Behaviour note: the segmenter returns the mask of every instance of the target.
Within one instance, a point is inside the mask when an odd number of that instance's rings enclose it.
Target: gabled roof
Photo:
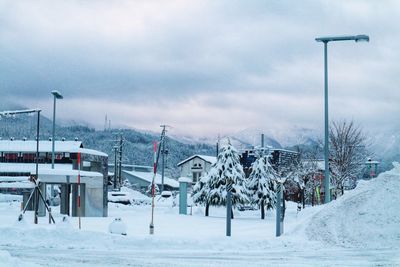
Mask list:
[[[197,157],[211,164],[214,164],[217,160],[218,159],[214,156],[201,155],[195,154],[197,155],[194,155],[178,163],[177,166],[179,166]]]

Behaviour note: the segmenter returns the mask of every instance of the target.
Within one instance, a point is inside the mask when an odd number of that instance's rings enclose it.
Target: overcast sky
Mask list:
[[[315,37],[330,35],[369,34],[371,43],[340,42],[329,44],[330,119],[353,119],[367,129],[389,128],[398,125],[400,90],[399,64],[400,60],[400,1],[214,1],[154,1],[148,0],[126,1],[0,1],[0,81],[1,101],[9,101],[43,109],[45,115],[51,118],[52,106],[51,90],[58,89],[66,97],[57,104],[57,116],[63,121],[84,121],[97,128],[103,128],[105,114],[111,119],[112,126],[123,126],[159,131],[159,124],[172,124],[174,133],[198,136],[212,136],[239,131],[245,128],[282,128],[296,126],[323,130],[323,45],[314,41]]]

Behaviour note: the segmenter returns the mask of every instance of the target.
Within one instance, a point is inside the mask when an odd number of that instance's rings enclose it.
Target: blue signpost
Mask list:
[[[187,199],[188,185],[191,181],[190,178],[182,177],[180,178],[179,179],[179,214],[182,214],[187,215]]]

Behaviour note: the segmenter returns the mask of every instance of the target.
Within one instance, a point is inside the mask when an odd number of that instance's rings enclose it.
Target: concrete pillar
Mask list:
[[[187,199],[188,185],[191,181],[191,179],[190,178],[182,177],[180,178],[179,179],[179,214],[182,214],[186,215],[187,213]]]
[[[46,209],[45,204],[39,195],[39,204],[38,215],[39,217],[43,217],[46,216]],[[39,186],[39,188],[41,192],[44,199],[46,200],[46,184],[44,183],[40,183]]]
[[[60,205],[60,212],[61,214],[70,215],[70,184],[61,184],[61,188]]]
[[[72,184],[72,195],[71,193],[72,201],[72,210],[71,214],[73,217],[77,217],[79,216],[78,211],[78,184]],[[85,184],[80,184],[80,215],[81,217],[85,217]]]

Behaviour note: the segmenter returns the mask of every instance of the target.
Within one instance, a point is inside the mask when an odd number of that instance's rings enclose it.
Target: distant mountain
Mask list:
[[[73,123],[63,127],[57,126],[56,139],[63,137],[70,140],[77,138],[83,141],[85,147],[99,150],[108,153],[110,162],[114,162],[113,149],[115,142],[116,134],[121,133],[125,139],[124,146],[124,162],[145,165],[152,165],[153,158],[152,145],[154,140],[159,140],[160,134],[145,130],[131,129],[113,129],[106,131],[99,131],[81,123]],[[304,151],[309,151],[317,146],[321,146],[323,134],[315,130],[294,126],[289,128],[269,128],[265,129],[249,128],[227,135],[220,137],[221,143],[226,143],[228,139],[238,149],[248,148],[261,145],[261,134],[264,133],[264,140],[266,145],[276,148],[300,149]],[[196,154],[215,155],[218,137],[210,138],[175,135],[167,133],[167,147],[169,151],[166,163],[169,172],[174,176],[179,175],[176,164],[187,157]],[[372,134],[367,134],[369,146],[373,157],[381,162],[381,170],[391,169],[391,161],[400,161],[400,130],[392,129]],[[6,139],[12,137],[16,139],[21,139],[25,137],[32,140],[36,138],[36,115],[23,115],[0,118],[0,138]],[[41,139],[48,139],[51,135],[52,121],[41,115],[40,135]],[[4,110],[25,109],[22,106],[1,102],[0,111]]]
[[[400,130],[395,129],[387,130],[369,135],[368,142],[373,153],[373,157],[377,160],[381,162],[381,166],[380,166],[382,170],[387,170],[392,168],[392,162],[395,161],[400,162]]]
[[[312,129],[302,128],[294,126],[294,127],[283,129],[271,129],[247,128],[237,132],[221,136],[220,139],[224,140],[229,138],[230,142],[236,147],[240,149],[243,148],[247,148],[261,145],[261,134],[264,134],[264,145],[276,148],[281,148],[290,147],[298,145],[317,145],[320,134],[316,131]],[[216,144],[218,138],[201,138],[189,136],[182,136],[176,135],[175,138],[185,143],[195,144],[198,143],[204,143],[213,145]]]
[[[99,131],[87,126],[77,124],[63,127],[57,126],[56,131],[56,139],[66,138],[68,141],[77,138],[83,142],[84,147],[94,149],[105,152],[109,155],[109,162],[114,162],[114,147],[116,144],[116,137],[122,135],[124,140],[123,145],[123,163],[153,166],[153,142],[160,139],[160,135],[149,132],[145,132],[129,129],[113,129],[105,131]],[[183,143],[173,138],[167,136],[166,141],[166,148],[168,151],[166,158],[166,174],[175,177],[179,177],[179,171],[176,165],[182,160],[195,154],[211,155],[215,155],[215,147],[207,144],[193,144]],[[0,137],[3,139],[8,139],[12,137],[16,140],[26,138],[32,140],[36,139],[36,115],[23,115],[13,116],[5,118],[0,118]],[[41,115],[40,126],[40,139],[49,139],[52,135],[52,121]],[[20,109],[24,107],[12,107],[7,109]]]

